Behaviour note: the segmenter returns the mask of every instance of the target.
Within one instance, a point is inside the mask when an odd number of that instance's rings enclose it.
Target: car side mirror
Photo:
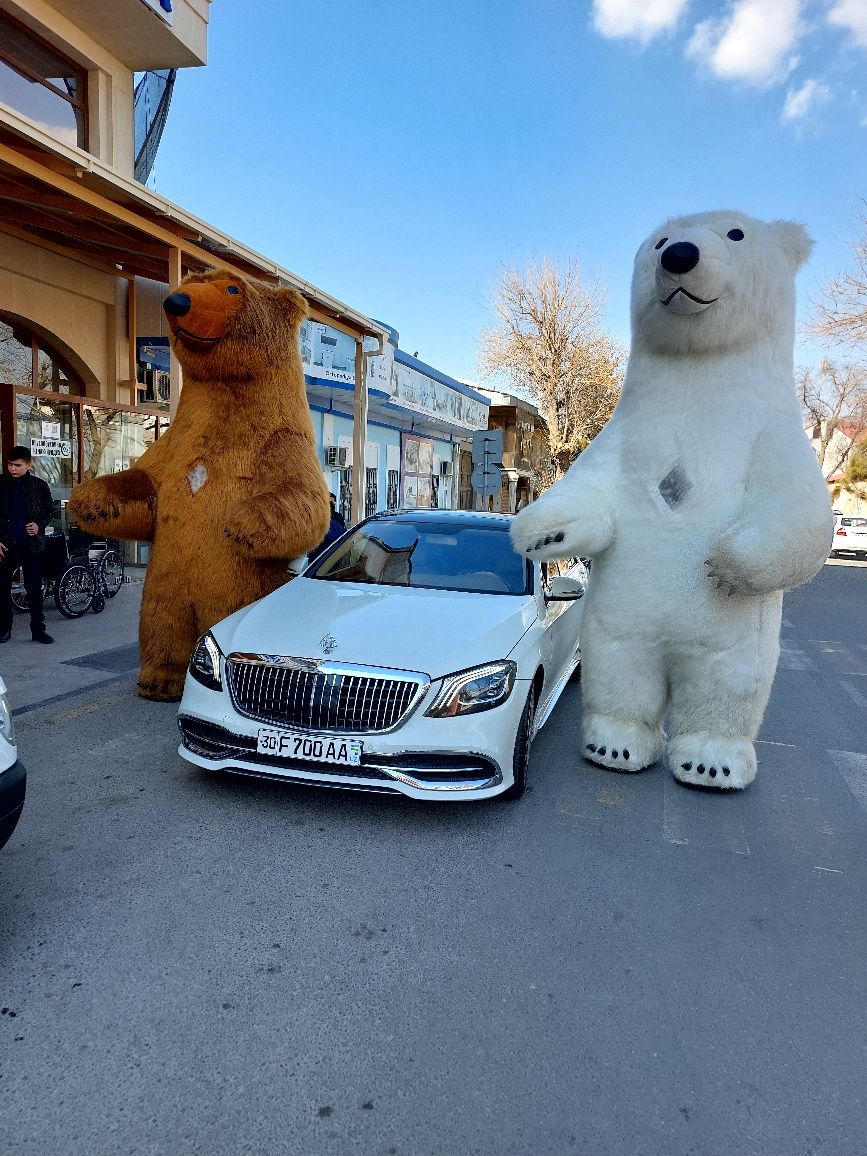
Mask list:
[[[550,581],[545,596],[547,601],[568,601],[580,599],[585,595],[585,585],[580,579],[561,575],[555,577]]]

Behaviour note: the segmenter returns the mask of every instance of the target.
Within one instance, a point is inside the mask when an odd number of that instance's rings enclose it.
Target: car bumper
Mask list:
[[[12,766],[0,774],[0,848],[9,840],[19,820],[24,804],[26,788],[26,769],[19,759]]]
[[[178,753],[190,763],[207,769],[323,786],[402,795],[417,799],[449,801],[475,801],[500,794],[512,784],[512,759],[517,732],[530,684],[518,679],[506,703],[490,710],[457,718],[428,718],[424,714],[426,699],[417,706],[408,720],[395,730],[385,734],[349,733],[333,737],[360,739],[364,747],[360,766],[345,766],[260,754],[256,750],[259,722],[236,713],[227,694],[206,689],[188,675],[178,717],[182,738]]]

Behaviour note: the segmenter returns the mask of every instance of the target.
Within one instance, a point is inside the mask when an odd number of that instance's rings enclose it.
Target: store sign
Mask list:
[[[72,455],[72,444],[70,440],[42,438],[31,438],[31,453],[33,457],[70,459]]]
[[[484,403],[473,399],[411,367],[395,362],[393,369],[393,379],[392,400],[405,408],[469,430],[488,428],[488,406]]]
[[[353,337],[324,323],[308,320],[302,324],[300,337],[302,362],[305,375],[311,378],[354,385],[356,342]]]
[[[394,347],[387,344],[384,353],[368,358],[368,387],[387,394],[391,400],[405,409],[469,430],[486,429],[488,424],[488,404],[475,400],[414,368],[394,361]],[[302,323],[300,339],[302,362],[305,375],[315,381],[338,382],[354,386],[356,342],[351,336],[323,323],[309,320]]]
[[[148,368],[164,372],[170,372],[170,351],[169,340],[167,336],[158,336],[154,337],[140,337],[136,339],[137,361]]]

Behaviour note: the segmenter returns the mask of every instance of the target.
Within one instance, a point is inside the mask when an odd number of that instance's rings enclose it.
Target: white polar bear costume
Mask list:
[[[662,720],[667,716],[669,766],[682,782],[718,788],[743,788],[756,776],[754,741],[768,700],[779,653],[782,591],[811,579],[828,557],[833,525],[828,490],[803,429],[793,379],[794,277],[813,245],[801,226],[789,221],[761,222],[738,212],[720,211],[671,219],[653,233],[637,252],[632,287],[632,345],[621,397],[610,422],[558,483],[514,518],[512,534],[517,549],[534,559],[589,555],[594,560],[582,625],[584,758],[617,771],[641,770],[661,757],[666,743]]]

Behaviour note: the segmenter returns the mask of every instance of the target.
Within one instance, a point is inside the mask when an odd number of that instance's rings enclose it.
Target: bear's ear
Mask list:
[[[771,222],[771,227],[792,268],[796,272],[807,260],[812,250],[814,242],[807,234],[804,226],[797,222],[779,220]]]
[[[292,324],[298,324],[308,316],[309,310],[305,299],[298,290],[291,287],[281,287],[277,292],[278,301]]]

